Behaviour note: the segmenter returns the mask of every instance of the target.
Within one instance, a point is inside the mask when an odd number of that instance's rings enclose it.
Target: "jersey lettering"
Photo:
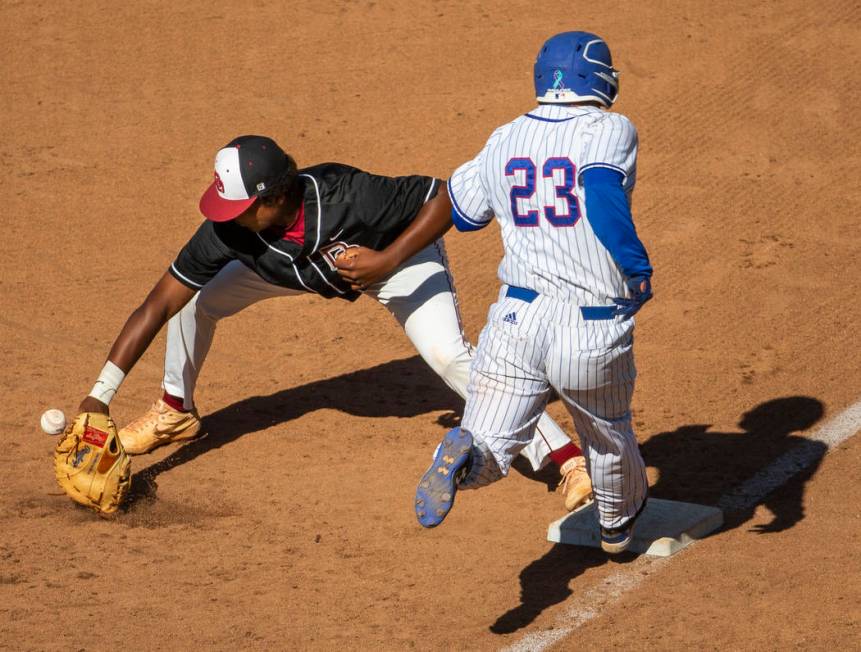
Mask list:
[[[321,247],[318,251],[329,268],[334,272],[337,268],[335,262],[338,257],[346,252],[350,248],[354,248],[358,246],[354,244],[348,244],[342,241],[338,241]]]
[[[509,160],[505,168],[505,176],[514,176],[516,172],[521,171],[525,172],[525,185],[513,185],[510,192],[510,201],[513,220],[516,226],[529,227],[538,226],[538,210],[529,210],[524,214],[519,211],[518,200],[531,198],[535,192],[536,166],[530,158],[524,158],[520,157]]]
[[[565,201],[566,207],[564,214],[558,214],[555,205],[543,206],[544,216],[553,227],[567,227],[574,226],[580,218],[581,214],[577,197],[572,193],[576,179],[576,166],[568,157],[553,157],[546,160],[542,168],[543,177],[553,179],[555,170],[561,170],[563,174],[561,185],[554,182],[555,197]],[[517,171],[525,171],[524,184],[512,186],[509,194],[513,221],[516,226],[527,227],[537,226],[539,220],[538,211],[533,209],[523,213],[519,210],[518,200],[530,200],[536,192],[536,165],[530,158],[517,157],[509,160],[505,167],[505,176],[514,176]]]
[[[580,217],[578,198],[572,192],[576,178],[576,167],[568,157],[554,157],[547,159],[543,167],[543,177],[552,178],[555,170],[563,170],[563,185],[555,185],[555,193],[557,198],[564,199],[567,205],[566,214],[562,215],[557,214],[555,206],[544,206],[544,215],[550,224],[556,227],[565,227],[574,226]]]

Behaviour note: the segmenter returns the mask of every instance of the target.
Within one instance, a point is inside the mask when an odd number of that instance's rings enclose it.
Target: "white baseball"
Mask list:
[[[42,430],[47,434],[52,435],[57,435],[63,432],[66,426],[66,418],[62,410],[56,409],[49,409],[42,414],[40,422]]]

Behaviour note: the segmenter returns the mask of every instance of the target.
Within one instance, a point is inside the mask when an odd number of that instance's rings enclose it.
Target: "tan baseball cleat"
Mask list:
[[[173,409],[160,398],[147,412],[124,427],[118,434],[126,453],[133,455],[148,453],[159,446],[174,442],[193,439],[200,433],[201,421],[195,409],[189,412],[181,412]]]
[[[584,456],[577,456],[566,461],[560,468],[562,479],[557,489],[563,494],[566,511],[572,511],[593,501],[593,494],[591,481],[586,470],[586,461]]]

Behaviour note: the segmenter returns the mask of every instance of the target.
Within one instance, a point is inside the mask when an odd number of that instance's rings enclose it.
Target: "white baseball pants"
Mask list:
[[[365,292],[387,308],[402,326],[420,355],[451,389],[465,399],[473,349],[464,339],[456,295],[442,240],[428,246],[403,264],[386,279],[368,288]],[[261,300],[306,293],[269,283],[238,261],[232,261],[198,292],[194,297],[168,324],[163,387],[169,394],[183,398],[186,409],[192,409],[194,389],[220,319],[228,317]],[[525,442],[521,452],[537,471],[549,461],[549,453],[567,444],[571,440],[545,412],[535,416],[538,435],[530,442]]]
[[[512,460],[533,438],[534,429],[553,389],[558,393],[573,419],[588,464],[601,524],[608,528],[621,526],[638,511],[648,491],[645,468],[631,424],[630,406],[636,374],[633,356],[633,320],[616,318],[597,320],[583,320],[579,307],[542,295],[529,302],[507,296],[504,285],[497,302],[490,308],[487,324],[481,333],[471,373],[468,399],[461,427],[472,433],[476,449],[470,474],[460,486],[464,488],[478,488],[506,476]]]

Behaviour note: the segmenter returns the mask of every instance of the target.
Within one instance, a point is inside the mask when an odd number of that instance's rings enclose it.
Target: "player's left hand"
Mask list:
[[[395,266],[385,252],[381,252],[368,248],[359,246],[350,248],[334,260],[339,275],[350,283],[353,290],[363,291],[370,286],[386,277],[393,271]]]
[[[56,478],[60,486],[71,499],[104,515],[115,513],[122,504],[131,486],[131,462],[120,441],[116,427],[110,416],[101,412],[83,412],[78,414],[59,439],[54,454],[54,465]]]
[[[617,306],[616,315],[626,318],[633,317],[647,301],[653,297],[650,279],[644,276],[638,276],[625,279],[630,292],[630,298],[614,298],[613,301]]]

